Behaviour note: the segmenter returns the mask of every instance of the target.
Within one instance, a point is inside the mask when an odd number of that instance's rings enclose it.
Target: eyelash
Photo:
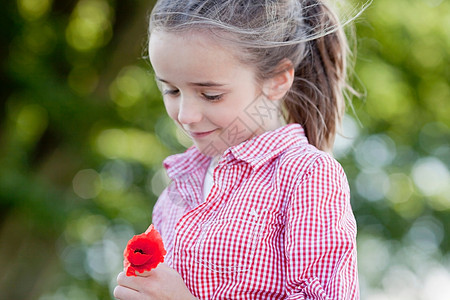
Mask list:
[[[163,95],[175,95],[179,93],[179,90],[173,89],[175,90],[165,90],[163,91]]]
[[[223,96],[223,94],[211,95],[203,94],[202,92],[202,96],[207,100],[211,102],[215,102],[221,100]]]
[[[223,94],[212,95],[208,95],[204,93],[201,94],[204,99],[211,102],[215,102],[221,100],[223,96]],[[163,91],[163,95],[167,95],[176,96],[179,92],[179,90],[175,89],[171,90],[165,90]]]

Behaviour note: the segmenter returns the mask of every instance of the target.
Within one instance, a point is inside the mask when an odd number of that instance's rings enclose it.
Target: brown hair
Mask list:
[[[325,26],[335,27],[337,30],[306,42],[304,58],[296,68],[294,83],[285,100],[285,105],[288,113],[286,121],[299,123],[303,126],[310,143],[323,150],[331,150],[337,128],[341,121],[344,112],[345,104],[343,89],[346,85],[346,61],[347,43],[342,29],[339,25],[337,18],[327,6],[319,1],[311,0],[304,1],[306,7],[304,21],[309,30],[308,35],[316,35],[326,30]]]
[[[345,104],[343,92],[346,86],[346,60],[348,53],[348,45],[342,26],[334,13],[322,0],[159,0],[151,13],[149,32],[159,29],[169,31],[206,30],[232,44],[238,48],[237,55],[240,60],[255,69],[258,79],[263,80],[271,77],[280,71],[279,66],[282,61],[288,59],[295,68],[295,76],[293,86],[284,98],[284,117],[288,123],[298,123],[302,125],[311,144],[322,150],[331,151],[335,135],[343,115]]]

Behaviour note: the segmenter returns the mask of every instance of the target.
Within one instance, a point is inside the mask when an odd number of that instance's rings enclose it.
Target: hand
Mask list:
[[[121,300],[141,300],[153,299],[157,300],[170,299],[196,299],[190,292],[186,286],[182,278],[175,270],[171,268],[165,263],[160,263],[158,267],[150,271],[142,273],[136,272],[137,277],[131,276],[126,276],[125,272],[120,273],[117,278],[118,285],[114,288],[114,297]]]

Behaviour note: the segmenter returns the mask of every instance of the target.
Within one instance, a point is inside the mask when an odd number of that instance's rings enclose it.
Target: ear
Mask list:
[[[270,100],[281,100],[289,90],[293,84],[294,76],[294,68],[292,62],[288,59],[282,59],[276,69],[275,75],[265,81],[263,87],[263,91],[266,97]]]

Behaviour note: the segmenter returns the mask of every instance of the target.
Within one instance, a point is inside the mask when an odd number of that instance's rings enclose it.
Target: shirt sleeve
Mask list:
[[[288,299],[307,299],[334,300],[341,299],[352,300],[359,299],[359,291],[356,256],[356,223],[351,209],[349,189],[346,177],[339,163],[329,156],[322,156],[312,163],[305,175],[298,179],[296,187],[288,205],[285,243],[287,259],[287,289]]]

